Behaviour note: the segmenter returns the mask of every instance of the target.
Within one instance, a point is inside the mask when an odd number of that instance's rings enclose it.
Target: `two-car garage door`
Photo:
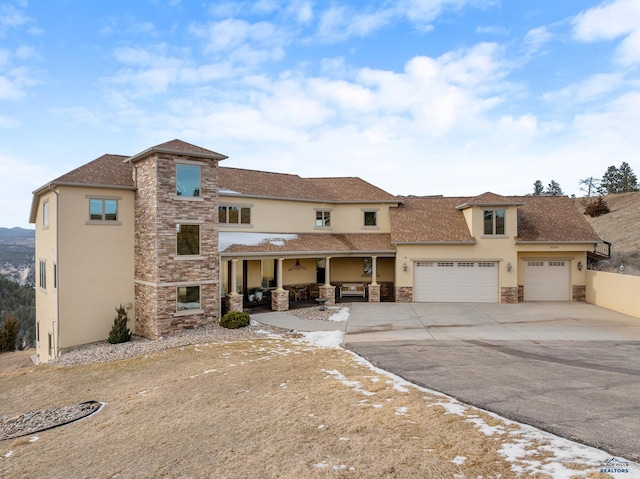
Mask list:
[[[439,261],[417,261],[414,267],[414,301],[419,302],[498,302],[498,268],[496,262]]]

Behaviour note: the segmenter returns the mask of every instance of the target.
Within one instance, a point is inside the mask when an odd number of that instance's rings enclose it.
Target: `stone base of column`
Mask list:
[[[585,302],[586,300],[586,286],[573,285],[572,287],[573,291],[573,301],[580,302]]]
[[[409,303],[413,301],[413,287],[396,287],[395,294],[395,301],[399,303]]]
[[[327,285],[323,285],[319,287],[319,299],[326,299],[325,305],[335,305],[335,286]]]
[[[380,302],[380,292],[381,290],[380,285],[376,284],[376,285],[372,284],[368,285],[368,301],[371,302]]]
[[[289,311],[289,292],[283,289],[282,291],[276,290],[272,291],[271,298],[271,306],[273,311]]]
[[[508,304],[519,303],[519,294],[518,287],[501,287],[501,297],[500,302],[503,303]]]
[[[227,301],[228,311],[236,311],[243,312],[243,296],[239,294],[231,294],[227,296]]]

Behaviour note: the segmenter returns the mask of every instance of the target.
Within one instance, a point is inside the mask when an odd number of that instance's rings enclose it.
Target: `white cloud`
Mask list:
[[[606,40],[613,40],[620,37],[624,37],[616,51],[616,60],[624,65],[632,65],[640,62],[640,3],[636,0],[618,0],[613,2],[604,4],[590,9],[576,16],[573,21],[573,35],[578,41],[590,42]]]
[[[545,26],[543,26],[531,30],[527,33],[523,42],[528,54],[534,54],[540,51],[553,37],[553,36]]]
[[[559,90],[548,92],[542,95],[542,99],[553,104],[570,104],[574,106],[576,103],[584,103],[599,100],[616,90],[624,84],[624,78],[621,74],[615,73],[609,74],[595,74],[581,81],[569,85]]]
[[[384,9],[376,10],[370,7],[365,11],[361,11],[342,5],[332,5],[328,9],[321,13],[318,26],[318,38],[323,41],[328,42],[334,42],[341,41],[354,36],[363,37],[375,31],[388,24],[391,20],[394,13],[392,9]]]
[[[17,120],[8,116],[0,115],[0,128],[8,129],[9,128],[15,128],[19,126],[20,126],[20,122]]]

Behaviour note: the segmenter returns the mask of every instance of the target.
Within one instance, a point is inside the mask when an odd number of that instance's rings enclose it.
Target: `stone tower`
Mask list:
[[[227,156],[177,140],[150,148],[127,159],[133,165],[136,185],[135,208],[135,293],[136,333],[151,339],[214,322],[219,318],[218,194],[218,163]]]

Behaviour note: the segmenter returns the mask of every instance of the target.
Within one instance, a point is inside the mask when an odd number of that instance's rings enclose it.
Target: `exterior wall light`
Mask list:
[[[508,262],[506,266],[508,272],[511,272],[512,268],[512,266],[510,262]]]
[[[403,265],[403,270],[406,272],[408,268],[408,267],[407,263],[405,262]]]
[[[583,265],[582,261],[578,261],[577,266],[578,270],[581,271],[582,271],[583,267]]]

